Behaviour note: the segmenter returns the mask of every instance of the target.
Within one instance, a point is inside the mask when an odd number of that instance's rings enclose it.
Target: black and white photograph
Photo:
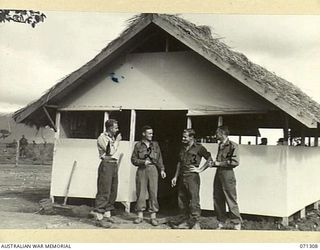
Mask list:
[[[0,9],[0,217],[0,229],[134,229],[237,231],[320,231],[320,150],[319,146],[320,122],[320,15],[272,15],[157,13],[127,13]]]

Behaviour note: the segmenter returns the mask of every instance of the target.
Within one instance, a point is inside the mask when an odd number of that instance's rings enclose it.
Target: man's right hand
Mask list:
[[[150,165],[152,162],[148,159],[146,159],[145,162],[145,166]]]
[[[178,177],[174,177],[171,181],[171,186],[174,187],[176,186],[177,178]]]

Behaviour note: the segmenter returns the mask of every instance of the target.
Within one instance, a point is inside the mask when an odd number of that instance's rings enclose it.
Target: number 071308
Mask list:
[[[300,248],[305,249],[314,249],[318,248],[318,244],[309,244],[303,243],[305,244],[300,244]]]

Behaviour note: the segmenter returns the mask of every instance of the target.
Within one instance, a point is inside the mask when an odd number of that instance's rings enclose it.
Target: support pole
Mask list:
[[[55,125],[56,129],[55,134],[55,138],[53,152],[53,161],[55,161],[55,157],[56,151],[57,143],[60,137],[61,123],[61,112],[57,111],[56,114]],[[50,198],[52,202],[53,204],[54,202],[54,196],[51,195],[51,192],[50,194]]]
[[[187,119],[187,126],[188,130],[190,128],[192,128],[192,121],[190,116],[188,116]]]
[[[218,118],[218,127],[222,126],[223,124],[223,118],[224,117],[220,116]]]
[[[284,123],[283,134],[285,146],[286,145],[290,144],[288,143],[289,135],[289,123],[287,114],[284,114]]]
[[[135,142],[135,138],[136,122],[136,112],[135,110],[131,110],[130,125],[130,135],[129,139],[132,146],[133,146],[134,140]]]
[[[302,208],[304,209],[300,210],[300,218],[305,218],[306,216],[306,208]]]
[[[104,112],[104,117],[103,128],[103,132],[105,132],[105,124],[104,126],[105,122],[109,119],[109,112]]]
[[[301,146],[305,146],[305,129],[304,125],[301,125]]]
[[[317,128],[315,134],[314,141],[314,145],[316,148],[319,144],[318,140],[319,134],[319,123],[317,123]]]
[[[55,138],[56,140],[60,138],[60,128],[61,124],[60,126],[61,120],[61,114],[60,112],[56,112],[56,118],[55,125],[57,130],[56,130],[55,134]]]
[[[50,115],[45,106],[42,107],[51,125],[55,132],[57,132],[57,129]]]
[[[136,110],[131,110],[130,123],[130,134],[129,138],[130,148],[130,154],[133,150],[135,140],[136,126]],[[125,206],[125,211],[129,213],[130,213],[130,201],[124,201],[120,202]],[[130,188],[129,185],[128,188]],[[130,172],[132,173],[131,170]]]
[[[15,167],[18,167],[20,152],[20,144],[19,140],[17,140],[16,147],[16,152],[15,163]]]
[[[282,217],[282,222],[280,223],[284,226],[288,226],[289,224],[289,217]]]

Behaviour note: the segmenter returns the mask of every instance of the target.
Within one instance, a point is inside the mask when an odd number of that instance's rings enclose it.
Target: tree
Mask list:
[[[29,24],[34,28],[37,23],[43,22],[46,17],[46,15],[38,11],[28,10],[14,10],[0,9],[0,23],[8,22],[12,21],[16,22]]]

